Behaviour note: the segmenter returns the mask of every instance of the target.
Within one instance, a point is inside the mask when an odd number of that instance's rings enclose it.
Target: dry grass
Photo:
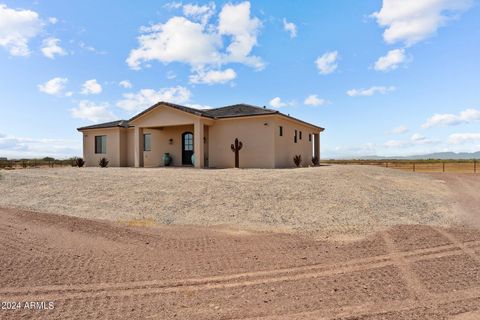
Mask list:
[[[456,161],[450,160],[420,160],[416,161],[412,160],[406,161],[401,161],[397,160],[393,161],[369,160],[327,160],[322,163],[349,165],[369,165],[414,172],[434,172],[457,173],[480,173],[480,164],[477,160],[477,163],[471,160],[460,160]]]
[[[427,176],[370,166],[325,166],[313,168],[287,169],[274,170],[250,169],[200,170],[183,168],[157,168],[147,169],[119,168],[70,168],[15,170],[4,172],[4,179],[0,180],[0,207],[14,207],[39,211],[74,215],[82,217],[129,221],[134,224],[152,220],[164,224],[223,225],[246,229],[288,231],[315,234],[319,236],[348,235],[362,235],[396,224],[448,225],[456,221],[451,211],[448,189],[443,182]]]

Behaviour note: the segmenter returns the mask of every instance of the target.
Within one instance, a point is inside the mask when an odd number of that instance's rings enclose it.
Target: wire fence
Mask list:
[[[22,159],[20,160],[0,160],[0,169],[20,169],[48,167],[52,168],[57,167],[64,167],[75,166],[75,159],[58,160],[52,159],[54,160],[32,159]]]
[[[478,160],[460,160],[456,161],[452,160],[441,161],[439,160],[409,161],[390,161],[368,160],[324,160],[323,163],[332,164],[340,164],[347,165],[351,164],[362,165],[368,165],[381,166],[386,168],[417,172],[441,172],[448,173],[446,172],[455,173],[480,173],[480,165]]]

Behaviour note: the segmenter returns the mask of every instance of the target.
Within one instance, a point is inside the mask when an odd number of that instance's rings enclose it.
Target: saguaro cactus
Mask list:
[[[234,144],[231,144],[231,149],[235,154],[235,168],[239,168],[239,152],[242,148],[243,147],[243,143],[238,140],[238,138],[236,138]]]

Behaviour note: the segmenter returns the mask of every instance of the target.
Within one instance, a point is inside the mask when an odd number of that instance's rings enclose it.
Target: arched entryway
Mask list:
[[[191,159],[194,152],[194,148],[193,133],[191,132],[184,132],[182,135],[182,164],[185,165],[192,165],[192,159]]]

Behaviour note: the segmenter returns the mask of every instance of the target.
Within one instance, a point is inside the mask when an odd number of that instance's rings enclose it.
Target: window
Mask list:
[[[299,139],[302,140],[302,131],[299,131]]]
[[[310,143],[312,141],[312,138],[311,140],[312,136],[310,133],[308,136],[309,140]]]
[[[95,136],[95,153],[98,154],[106,154],[106,148],[107,136],[105,135],[101,136]]]
[[[193,149],[193,134],[191,133],[184,133],[184,151],[192,151]]]
[[[297,130],[295,130],[294,133],[294,143],[297,143]]]
[[[151,134],[145,134],[143,135],[144,139],[144,151],[151,151]]]
[[[283,136],[283,127],[281,126],[279,126],[279,136]]]

